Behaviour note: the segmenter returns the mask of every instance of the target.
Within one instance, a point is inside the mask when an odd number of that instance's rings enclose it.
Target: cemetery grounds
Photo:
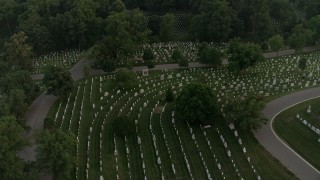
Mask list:
[[[301,103],[286,110],[279,114],[274,120],[273,125],[274,129],[281,139],[282,139],[287,143],[301,156],[311,164],[317,169],[320,170],[320,152],[319,154],[320,146],[320,112],[319,108],[320,104],[320,97],[315,99],[309,100]]]
[[[223,66],[216,68],[194,68],[175,70],[166,70],[149,72],[149,76],[138,75],[139,84],[137,88],[129,90],[118,89],[114,82],[114,74],[92,77],[78,81],[75,89],[66,100],[59,99],[48,114],[54,118],[56,126],[63,130],[71,130],[77,137],[77,167],[74,172],[76,179],[187,179],[235,179],[239,178],[252,179],[290,179],[295,178],[293,174],[287,170],[261,146],[251,133],[245,132],[226,125],[222,119],[217,119],[207,127],[191,127],[183,122],[175,121],[174,112],[174,107],[172,103],[167,104],[164,100],[166,90],[171,87],[176,94],[185,85],[192,82],[202,82],[211,87],[216,94],[222,110],[227,97],[243,97],[253,93],[258,93],[268,98],[319,85],[319,52],[296,56],[287,56],[259,63],[256,67],[249,69],[240,76],[230,72]],[[135,122],[136,130],[133,135],[123,138],[115,137],[111,124],[111,120],[120,115],[129,115]],[[297,68],[298,60],[302,55],[308,58],[308,72],[302,79],[302,72]]]
[[[51,65],[57,66],[61,67],[65,69],[69,69],[76,63],[80,60],[81,56],[81,51],[77,50],[63,50],[65,51],[54,52],[49,54],[36,57],[33,58],[33,65],[34,69],[33,74],[37,74],[44,73],[45,69],[46,66]]]

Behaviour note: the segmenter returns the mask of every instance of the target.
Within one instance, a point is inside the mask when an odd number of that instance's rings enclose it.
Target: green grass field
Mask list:
[[[313,131],[305,125],[296,116],[298,113],[303,120],[306,120],[314,126],[320,129],[320,120],[316,118],[320,115],[320,108],[319,110],[320,103],[320,99],[319,98],[311,100],[299,104],[295,106],[288,109],[277,116],[274,121],[273,126],[277,134],[286,142],[298,153],[311,164],[320,171],[320,152],[319,154],[320,146],[320,142],[317,140],[320,139],[320,136]],[[311,113],[307,112],[309,106],[311,106]]]
[[[273,157],[260,145],[251,132],[244,132],[237,128],[239,137],[234,136],[234,130],[230,129],[223,119],[216,119],[207,130],[201,127],[189,127],[185,122],[172,121],[174,108],[173,104],[165,104],[164,99],[166,90],[170,87],[177,94],[185,84],[193,82],[202,82],[211,87],[216,94],[221,106],[226,102],[227,98],[244,97],[252,93],[258,93],[268,99],[272,99],[281,95],[307,88],[318,86],[319,75],[316,71],[319,67],[318,53],[303,55],[309,59],[307,73],[303,79],[302,74],[297,67],[297,56],[291,56],[273,59],[263,62],[239,75],[230,72],[223,66],[216,68],[195,68],[175,70],[166,70],[149,72],[149,76],[145,77],[138,74],[139,83],[136,88],[129,90],[118,89],[114,81],[114,75],[99,76],[86,79],[77,82],[76,87],[67,99],[59,99],[48,114],[55,118],[56,126],[64,130],[70,130],[78,137],[77,160],[77,167],[74,173],[75,179],[98,179],[102,176],[106,179],[208,179],[214,179],[257,179],[260,175],[261,179],[295,179],[295,176]],[[129,115],[135,122],[135,133],[125,138],[116,137],[110,122],[119,115]],[[165,76],[164,80],[160,80],[161,75]],[[238,143],[240,138],[243,144]],[[230,150],[231,156],[227,155]],[[246,147],[246,152],[242,151]]]

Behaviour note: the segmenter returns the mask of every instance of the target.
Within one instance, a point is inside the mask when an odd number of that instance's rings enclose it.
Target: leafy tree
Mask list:
[[[222,62],[221,55],[220,51],[215,48],[211,48],[207,46],[206,45],[203,49],[199,49],[200,54],[199,57],[199,61],[204,64],[217,65],[221,65]],[[200,48],[202,48],[201,46]]]
[[[50,94],[57,96],[65,96],[69,93],[70,93],[73,88],[73,81],[70,72],[63,69],[64,68],[53,66],[54,65],[50,65],[46,67],[45,74],[43,79],[43,83],[46,87],[47,89],[47,93]]]
[[[295,27],[291,35],[288,40],[291,48],[295,49],[296,53],[297,51],[301,51],[303,47],[307,44],[308,41],[310,41],[313,35],[313,32],[311,30],[307,29],[305,29],[301,24],[296,26]]]
[[[281,27],[280,31],[285,33],[291,30],[291,29],[296,23],[298,21],[297,16],[293,7],[290,3],[289,0],[273,0],[270,4],[270,16],[276,20],[281,24],[280,29]]]
[[[284,41],[281,35],[277,34],[279,35],[272,36],[274,37],[269,38],[268,42],[271,49],[272,50],[277,52],[277,57],[278,55],[279,50],[284,47]]]
[[[253,66],[258,62],[264,60],[264,59],[260,46],[252,43],[241,43],[238,39],[234,39],[236,40],[231,41],[230,45],[228,49],[228,53],[230,54],[229,63],[229,68],[230,70],[239,72],[246,69],[251,66]]]
[[[318,40],[320,39],[320,15],[318,15],[316,16],[311,18],[307,23],[307,28],[313,31],[314,33],[314,37],[317,41]]]
[[[135,128],[134,121],[127,116],[121,116],[114,118],[112,124],[114,131],[117,136],[122,137],[128,136],[134,133],[135,132]]]
[[[174,16],[175,15],[168,13],[164,15],[163,20],[163,21],[160,26],[160,37],[161,41],[166,42],[173,40],[173,36],[174,22]]]
[[[199,10],[200,14],[195,16],[192,20],[191,31],[195,38],[201,41],[222,41],[227,40],[231,31],[231,27],[232,13],[231,9],[226,0],[214,0],[210,1],[202,1]]]
[[[175,103],[176,115],[179,120],[184,120],[188,122],[193,124],[198,123],[203,124],[212,122],[217,115],[218,115],[218,111],[216,97],[212,91],[208,86],[201,84],[189,84],[184,87],[177,97]]]
[[[179,61],[183,56],[180,50],[178,49],[174,49],[174,50],[171,57],[173,61],[178,62],[179,62]]]
[[[77,145],[76,137],[73,133],[69,132],[64,132],[60,130],[52,131],[45,130],[39,134],[38,133],[37,140],[38,145],[37,150],[37,160],[42,168],[48,171],[53,174],[53,179],[71,179],[71,173],[75,166],[76,160],[76,143]]]
[[[32,63],[32,48],[27,42],[28,37],[26,36],[24,32],[19,32],[21,33],[15,34],[11,37],[9,42],[6,42],[4,46],[5,50],[5,59],[8,64],[12,70],[27,70],[31,72],[33,68]]]
[[[161,17],[157,15],[153,15],[149,17],[148,26],[151,31],[152,31],[152,35],[159,35],[160,33]]]
[[[173,92],[171,88],[168,88],[166,92],[166,95],[165,100],[168,102],[173,102],[175,98]]]
[[[38,12],[34,9],[28,9],[27,11],[22,14],[19,18],[19,25],[18,29],[23,32],[25,32],[28,38],[28,41],[36,52],[41,53],[48,51],[49,49],[50,44],[52,44],[51,37],[50,33],[47,27],[43,26],[41,22],[41,18]]]
[[[179,59],[178,63],[180,67],[188,67],[189,65],[188,59],[184,56],[183,56]]]
[[[111,72],[115,69],[114,65],[117,60],[120,59],[128,60],[133,54],[137,49],[139,45],[145,43],[150,33],[149,29],[147,29],[145,19],[140,11],[134,10],[136,11],[131,12],[113,13],[105,20],[108,25],[106,28],[106,32],[107,36],[99,43],[93,52],[93,56],[96,60],[96,64],[105,71]]]
[[[146,60],[144,61],[149,60],[153,60],[154,59],[154,55],[152,50],[149,48],[148,48],[144,50],[143,56],[143,60]]]
[[[137,80],[136,74],[134,72],[122,69],[117,72],[116,71],[115,78],[116,82],[119,88],[127,89],[131,89],[136,86],[138,81]]]
[[[307,59],[305,58],[301,58],[298,63],[298,66],[300,70],[304,71],[306,69],[307,65]]]
[[[179,66],[182,67],[188,67],[189,65],[189,63],[186,57],[183,55],[179,49],[175,49],[173,52],[171,57],[174,62],[178,62]]]
[[[23,171],[24,165],[23,161],[16,155],[19,150],[26,146],[28,142],[26,140],[21,134],[22,134],[24,130],[23,129],[17,122],[14,116],[4,116],[0,118],[0,137],[1,141],[0,146],[0,179],[21,179],[23,175]]]
[[[256,130],[260,128],[261,126],[267,122],[267,119],[263,117],[262,111],[265,106],[262,97],[252,95],[245,99],[230,99],[228,104],[225,106],[224,111],[225,118],[228,123],[233,123],[242,129],[247,130]]]
[[[18,120],[20,120],[22,125],[24,125],[21,120],[24,116],[26,112],[28,109],[28,105],[26,102],[26,96],[23,91],[24,90],[16,89],[12,89],[10,92],[9,101],[9,105],[10,113],[14,115]]]
[[[1,96],[3,97],[0,97],[0,117],[9,115],[9,106],[7,102],[7,98],[5,96]]]
[[[29,72],[28,71],[24,71],[20,70],[19,71],[7,73],[6,76],[1,79],[0,78],[1,83],[0,84],[0,88],[2,91],[4,93],[8,95],[9,95],[11,90],[14,89],[18,89],[23,90],[23,91],[27,98],[26,97],[26,102],[29,103],[31,103],[37,92],[37,89],[35,83],[32,79]]]
[[[146,64],[148,68],[154,68],[155,66],[155,62],[152,60],[148,61],[147,60]]]
[[[111,4],[110,8],[110,12],[111,11],[119,13],[122,12],[126,10],[126,7],[124,3],[120,0],[116,0]]]
[[[15,12],[16,8],[17,10],[18,5],[16,1],[14,0],[1,0],[0,3],[0,21],[5,22],[5,24],[7,28],[10,35],[12,34],[13,30],[12,23],[14,22],[13,20],[16,15]]]
[[[55,128],[55,121],[53,117],[46,117],[44,120],[44,122],[43,129],[54,130]]]

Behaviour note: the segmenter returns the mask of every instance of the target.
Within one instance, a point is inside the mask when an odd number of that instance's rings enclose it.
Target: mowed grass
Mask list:
[[[312,100],[306,101],[290,108],[286,110],[281,113],[274,119],[273,126],[276,132],[279,136],[281,138],[292,147],[295,151],[316,168],[320,171],[320,142],[318,142],[319,136],[300,121],[296,116],[298,114],[304,119],[313,125],[319,128],[320,122],[319,118],[315,120],[316,116],[320,116],[320,97]],[[309,105],[311,106],[311,113],[306,113]]]
[[[227,71],[225,67],[211,68],[197,68],[150,72],[148,77],[139,76],[139,88],[132,90],[124,90],[118,91],[111,75],[94,77],[79,81],[70,96],[70,100],[59,100],[48,115],[54,116],[57,112],[56,124],[64,130],[70,130],[79,137],[78,151],[77,176],[73,179],[98,179],[102,174],[105,179],[129,179],[144,179],[144,175],[149,179],[191,179],[183,154],[182,147],[190,166],[190,170],[194,179],[207,179],[207,173],[204,166],[208,166],[208,171],[213,179],[242,179],[257,179],[258,174],[262,179],[295,179],[294,175],[290,172],[267,151],[263,148],[250,132],[244,132],[237,129],[244,145],[239,145],[238,140],[222,119],[217,119],[210,129],[202,129],[198,126],[193,126],[194,141],[187,125],[183,122],[175,122],[176,131],[173,124],[171,115],[175,104],[167,104],[165,110],[162,114],[155,113],[153,108],[164,107],[166,103],[163,101],[166,91],[169,87],[178,93],[186,84],[193,82],[202,82],[211,87],[221,100],[221,106],[227,97],[240,97],[251,93],[263,91],[262,95],[269,93],[270,100],[280,94],[284,94],[305,88],[305,84],[310,80],[310,87],[319,86],[317,82],[314,86],[312,82],[318,78],[316,74],[309,78],[304,78],[301,85],[297,85],[301,80],[301,74],[296,67],[296,61],[288,61],[276,59],[260,63],[254,68],[248,70],[245,74],[239,75]],[[129,115],[132,119],[137,121],[135,133],[125,138],[116,137],[111,124],[113,119],[119,115]],[[217,127],[225,139],[232,154],[232,158],[229,157],[217,131]],[[309,67],[311,71],[316,68],[317,63]],[[275,78],[277,83],[272,86],[266,84],[271,84]],[[165,74],[165,80],[160,80],[161,74]],[[141,137],[141,145],[137,144],[138,137]],[[160,156],[162,164],[156,163]],[[243,153],[243,146],[247,149],[247,153]],[[155,149],[153,137],[157,140]],[[140,89],[144,89],[145,93],[140,93]],[[252,158],[250,162],[246,161],[248,157]],[[175,175],[172,169],[173,164],[175,168]],[[218,169],[218,162],[221,166],[221,170]],[[110,94],[104,97],[105,92]],[[288,88],[282,88],[285,84]],[[209,141],[212,147],[208,147]],[[118,154],[114,155],[116,149]],[[144,102],[148,102],[145,107]]]

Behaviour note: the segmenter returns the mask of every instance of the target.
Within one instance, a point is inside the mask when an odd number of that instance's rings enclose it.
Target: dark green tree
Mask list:
[[[135,131],[135,125],[133,120],[127,116],[121,116],[114,118],[112,124],[114,131],[117,136],[122,137],[128,136],[134,133]]]
[[[201,84],[187,84],[182,90],[177,97],[175,103],[176,117],[180,120],[184,120],[190,123],[195,124],[199,123],[202,124],[207,123],[211,123],[219,115],[217,106],[217,102],[216,97],[212,91],[208,86]]]
[[[27,40],[28,38],[24,32],[19,32],[21,33],[15,34],[11,37],[9,42],[6,42],[4,46],[5,50],[5,59],[11,70],[27,70],[31,72],[33,68],[32,63],[32,47],[28,44]]]
[[[51,37],[50,33],[47,27],[43,26],[41,20],[42,20],[38,12],[34,9],[28,9],[27,11],[22,14],[19,18],[19,25],[18,29],[23,32],[25,32],[28,38],[28,41],[32,46],[35,52],[39,53],[43,53],[49,50],[50,48],[49,46],[52,44]]]
[[[172,41],[173,39],[174,22],[174,15],[169,13],[167,13],[167,14],[163,16],[163,20],[160,26],[160,37],[161,41],[165,42]]]
[[[20,70],[18,71],[7,73],[5,77],[0,79],[0,88],[2,92],[8,95],[9,95],[11,90],[16,89],[18,89],[23,90],[23,91],[27,98],[26,97],[26,102],[29,103],[31,103],[37,92],[37,89],[35,83],[32,79],[29,72],[28,71],[24,71]]]
[[[229,123],[233,123],[239,127],[244,130],[250,130],[250,131],[259,129],[264,124],[266,124],[267,120],[267,119],[263,117],[262,111],[265,106],[263,99],[259,96],[255,96],[251,95],[245,99],[230,99],[227,105],[225,106],[224,111],[225,118],[228,124]]]
[[[152,50],[149,48],[148,48],[144,50],[143,55],[143,60],[146,60],[144,61],[149,60],[153,60],[154,59],[154,55]]]
[[[55,122],[53,117],[46,117],[44,120],[44,122],[43,129],[52,130],[56,129],[55,128]]]
[[[26,96],[23,91],[24,90],[17,89],[13,89],[10,91],[9,100],[9,109],[11,114],[13,115],[20,121],[21,125],[25,125],[23,121],[22,123],[22,118],[23,118],[25,114],[28,109],[28,105],[26,102]]]
[[[279,35],[272,36],[274,37],[269,38],[268,43],[272,51],[276,51],[278,56],[279,49],[280,51],[284,46],[284,41],[281,35],[277,34]]]
[[[201,41],[226,41],[229,36],[230,31],[231,33],[231,28],[232,12],[231,8],[226,0],[214,0],[210,1],[202,1],[199,10],[200,14],[195,16],[192,21],[191,30],[191,34],[197,39]]]
[[[111,5],[109,11],[117,12],[118,13],[122,12],[126,10],[126,7],[124,3],[120,0],[115,0]]]
[[[311,18],[307,23],[307,28],[313,31],[314,32],[314,36],[315,40],[319,41],[320,39],[320,15],[318,15],[316,16]]]
[[[151,31],[152,31],[152,35],[154,35],[158,36],[160,33],[160,26],[162,21],[160,16],[156,15],[153,15],[149,17],[148,26]]]
[[[73,88],[73,81],[70,72],[60,67],[52,66],[54,65],[50,65],[46,67],[45,74],[43,79],[43,83],[46,87],[47,89],[47,93],[50,94],[57,96],[66,96],[70,93]]]
[[[298,63],[298,66],[301,71],[304,71],[306,69],[307,65],[307,59],[305,58],[301,58]]]
[[[0,146],[0,179],[21,179],[23,176],[23,172],[24,164],[22,160],[17,156],[17,152],[19,151],[28,144],[28,143],[25,138],[23,138],[22,134],[24,130],[23,129],[13,116],[4,116],[0,118],[0,137],[1,141]]]
[[[189,65],[188,59],[183,55],[179,49],[175,49],[172,54],[171,59],[172,57],[173,62],[178,62],[179,66],[182,67],[188,67]]]
[[[37,135],[37,160],[42,168],[46,170],[52,174],[54,179],[71,179],[71,174],[75,167],[76,159],[76,148],[77,144],[76,137],[73,133],[69,132],[64,132],[60,130],[53,131],[45,130]]]
[[[222,62],[221,55],[220,51],[215,48],[211,48],[207,46],[202,49],[199,49],[200,54],[199,59],[200,62],[204,64],[208,64],[218,66],[216,65],[221,65]]]
[[[175,98],[173,92],[171,88],[168,88],[166,92],[166,97],[165,98],[166,102],[173,102]]]
[[[228,49],[228,53],[230,54],[229,63],[229,69],[233,71],[240,72],[248,68],[249,67],[253,66],[258,62],[264,60],[264,57],[261,50],[260,46],[252,43],[241,43],[238,39],[234,39],[236,40],[231,41],[230,45]]]
[[[305,45],[306,47],[307,42],[310,41],[313,36],[314,33],[309,29],[305,29],[301,24],[296,26],[295,27],[291,35],[288,40],[289,44],[291,48],[295,49],[296,53],[297,52],[302,50]]]
[[[134,88],[137,84],[138,83],[136,75],[134,72],[127,70],[122,69],[115,73],[115,80],[117,84],[118,87],[122,89],[130,89]]]

